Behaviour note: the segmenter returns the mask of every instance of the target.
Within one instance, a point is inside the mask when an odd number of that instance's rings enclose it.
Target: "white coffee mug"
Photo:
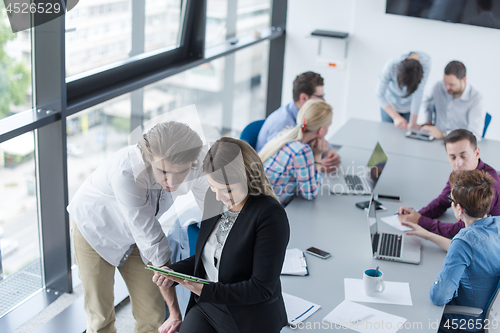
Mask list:
[[[365,294],[369,296],[375,296],[380,293],[382,293],[385,289],[385,285],[383,279],[383,274],[380,270],[377,273],[375,269],[366,269],[363,278],[364,282],[364,286]]]

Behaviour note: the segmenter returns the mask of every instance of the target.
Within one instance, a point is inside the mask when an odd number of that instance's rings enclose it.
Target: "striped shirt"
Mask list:
[[[410,52],[390,59],[385,65],[380,75],[378,84],[376,90],[376,96],[382,109],[390,105],[399,113],[405,113],[410,112],[413,114],[418,114],[422,101],[424,92],[424,88],[431,69],[431,60],[429,56],[422,52]],[[406,87],[400,88],[397,81],[398,65],[412,53],[417,53],[419,56],[419,61],[423,69],[423,76],[418,87],[410,96],[406,97],[407,91]]]
[[[322,177],[321,172],[315,169],[313,152],[309,145],[301,141],[297,140],[287,144],[279,151],[264,162],[264,168],[273,188],[281,203],[285,205],[291,201],[295,194],[299,194],[307,200],[312,200],[316,198],[320,191]]]

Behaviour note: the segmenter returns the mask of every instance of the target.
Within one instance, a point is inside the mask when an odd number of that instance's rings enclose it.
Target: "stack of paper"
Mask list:
[[[388,216],[380,218],[380,220],[401,231],[411,231],[412,229],[401,224],[401,223],[399,220],[397,215],[390,215],[392,216]]]
[[[340,304],[322,320],[325,322],[330,322],[330,329],[341,329],[341,327],[347,328],[362,333],[370,333],[374,332],[393,333],[397,332],[399,328],[403,327],[407,319],[377,310],[355,303],[345,300]]]
[[[362,279],[344,278],[345,290],[345,299],[350,301],[379,303],[413,306],[410,290],[409,283],[397,282],[384,281],[385,285],[385,290],[381,293],[377,294],[374,296],[367,296],[364,291],[364,283]]]
[[[304,276],[309,274],[308,271],[305,257],[303,252],[296,248],[292,249],[287,249],[286,251],[285,258],[281,274],[290,275],[299,275]]]
[[[320,306],[295,296],[290,295],[286,293],[282,293],[284,301],[288,319],[289,325],[295,325],[302,321],[306,319],[319,309],[320,309]]]

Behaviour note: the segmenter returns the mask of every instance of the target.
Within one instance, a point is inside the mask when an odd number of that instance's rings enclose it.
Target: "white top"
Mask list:
[[[435,111],[435,118],[434,123],[437,128],[446,135],[450,132],[456,129],[466,129],[472,132],[476,137],[479,142],[481,140],[485,121],[486,112],[482,105],[482,97],[480,93],[469,84],[467,83],[461,97],[455,98],[447,92],[443,80],[437,82],[433,89],[431,94],[424,100],[424,109],[426,117],[426,121],[431,121]]]
[[[138,246],[142,259],[145,264],[149,262],[157,266],[164,265],[170,258],[172,252],[167,239],[157,218],[171,207],[177,196],[186,194],[191,190],[199,206],[203,211],[203,203],[208,184],[202,170],[202,152],[198,160],[197,167],[191,169],[185,180],[175,192],[168,192],[163,190],[154,177],[150,168],[146,168],[138,146],[128,146],[118,151],[112,155],[94,171],[78,190],[67,209],[71,216],[78,226],[83,236],[91,246],[101,257],[114,266],[121,266],[129,256],[134,244]]]
[[[212,232],[208,238],[206,243],[202,252],[202,257],[201,257],[206,274],[207,274],[206,279],[214,282],[218,282],[218,273],[220,261],[220,257],[225,243],[225,240],[220,251],[216,251],[219,246],[217,240],[216,235],[220,222],[220,217]],[[215,265],[214,257],[217,259],[217,265]]]

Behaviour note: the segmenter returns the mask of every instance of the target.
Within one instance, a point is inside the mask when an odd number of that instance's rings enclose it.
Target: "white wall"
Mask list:
[[[385,0],[288,0],[287,33],[283,95],[283,103],[291,100],[292,82],[296,75],[307,70],[318,71],[325,79],[326,100],[334,107],[334,124],[331,129],[333,131],[351,117],[373,120],[380,120],[380,111],[374,95],[374,91],[380,71],[386,60],[395,55],[410,51],[424,51],[432,57],[432,68],[426,88],[427,92],[437,80],[441,80],[445,65],[452,60],[460,60],[466,65],[468,81],[483,94],[485,109],[494,117],[485,137],[500,140],[500,36],[500,30],[448,23],[437,21],[385,14]],[[307,36],[315,29],[337,30],[349,32],[350,36],[348,46],[347,65],[345,69],[334,69],[318,66],[318,40]],[[323,40],[321,58],[329,58],[335,60],[343,60],[344,44],[343,40]]]
[[[343,31],[351,31],[352,15],[355,2],[343,0],[288,0],[285,57],[282,102],[287,103],[292,100],[292,83],[297,75],[306,71],[312,71],[320,73],[325,80],[325,99],[334,107],[334,120],[330,131],[332,132],[340,127],[345,121],[345,107],[344,103],[346,99],[348,78],[346,70],[342,70],[317,66],[319,38],[309,36],[311,32],[317,29]],[[344,60],[344,53],[345,41],[329,38],[322,38],[320,58],[325,58],[333,60]]]

